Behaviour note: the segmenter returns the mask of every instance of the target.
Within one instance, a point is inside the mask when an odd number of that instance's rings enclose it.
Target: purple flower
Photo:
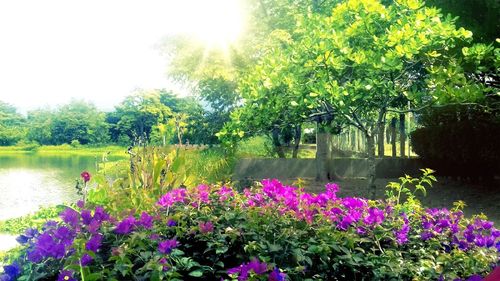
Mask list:
[[[466,229],[468,230],[465,230],[463,234],[464,234],[464,238],[468,241],[466,242],[473,242],[475,240],[475,236],[472,231],[473,230]]]
[[[28,238],[32,238],[39,234],[39,231],[35,228],[28,228],[27,230],[26,228],[24,235],[28,237]]]
[[[96,234],[101,225],[102,224],[98,221],[94,219],[93,219],[89,225],[87,227],[88,232],[92,234]]]
[[[199,228],[201,233],[206,233],[213,232],[214,228],[213,223],[210,221],[206,222],[199,222]]]
[[[477,235],[475,238],[474,243],[475,241],[476,246],[481,247],[482,247],[486,246],[487,239],[481,235]]]
[[[420,234],[422,235],[420,235],[422,240],[424,241],[428,240],[434,236],[433,233],[426,231],[425,231]]]
[[[93,258],[89,255],[86,253],[85,253],[80,260],[80,264],[83,266],[86,266],[90,264],[93,260]]]
[[[151,216],[146,212],[142,212],[141,216],[139,220],[139,224],[143,226],[146,229],[151,229],[153,226],[153,217]]]
[[[30,238],[28,238],[28,237],[24,235],[21,235],[17,237],[16,240],[19,244],[25,244],[30,240],[32,239]]]
[[[170,207],[176,203],[179,202],[184,202],[186,195],[186,189],[182,188],[177,188],[179,189],[173,189],[160,198],[160,200],[156,203],[159,205],[163,207]]]
[[[177,225],[177,222],[175,220],[171,219],[170,218],[167,222],[167,226],[169,227],[173,227]]]
[[[256,259],[252,259],[247,265],[248,270],[250,271],[251,270],[255,273],[257,274],[261,274],[265,273],[268,269],[268,265],[267,264],[263,262],[260,262]]]
[[[400,245],[405,243],[408,242],[408,234],[410,229],[409,224],[409,222],[406,214],[404,213],[402,213],[402,215],[404,222],[401,228],[401,229],[393,231],[396,239],[396,242]]]
[[[161,253],[166,254],[170,254],[174,248],[175,248],[179,246],[179,242],[175,239],[171,239],[159,243],[158,249]]]
[[[73,277],[74,273],[73,271],[68,270],[65,270],[61,271],[58,277],[57,281],[75,281],[77,280]]]
[[[52,229],[57,227],[58,225],[58,223],[57,222],[53,220],[50,220],[46,222],[43,227],[42,230]]]
[[[470,276],[470,277],[465,280],[467,281],[481,281],[483,280],[482,276],[478,275],[474,275]]]
[[[81,211],[81,215],[83,224],[88,225],[91,223],[92,219],[91,211],[85,209]]]
[[[57,258],[59,259],[64,257],[65,253],[65,248],[63,243],[59,243],[48,233],[42,233],[38,238],[35,244],[35,252],[39,253],[35,256],[40,256],[40,258],[49,257]]]
[[[441,228],[446,228],[450,226],[451,225],[449,220],[447,219],[440,219],[436,225],[440,227]]]
[[[364,219],[364,223],[368,225],[379,224],[383,222],[384,218],[384,211],[374,207],[372,207],[368,210],[368,214]]]
[[[119,234],[127,234],[131,232],[134,229],[135,225],[135,219],[133,216],[129,216],[121,221],[122,222],[119,222],[114,231]]]
[[[83,200],[78,200],[76,204],[79,209],[80,207],[80,209],[84,208],[84,204]]]
[[[95,234],[97,235],[92,235],[91,239],[88,240],[85,247],[86,247],[86,250],[90,251],[97,252],[102,243],[102,235],[100,234]]]
[[[493,222],[489,221],[483,221],[482,224],[482,228],[486,230],[488,230],[492,228],[493,224]]]
[[[339,224],[338,227],[340,229],[345,231],[355,220],[352,215],[346,215]]]
[[[16,262],[15,262],[10,265],[3,266],[4,272],[10,279],[6,279],[9,280],[16,280],[16,279],[21,273],[21,269],[18,263]]]
[[[38,249],[34,249],[27,252],[27,256],[28,260],[34,263],[40,263],[43,258],[42,254],[41,253]]]
[[[276,268],[269,274],[268,281],[285,281],[286,279],[286,274],[282,273],[278,268]]]
[[[219,201],[226,201],[229,197],[233,197],[234,196],[234,192],[232,189],[225,186],[222,186],[218,192],[217,190],[217,194],[219,197]]]
[[[458,248],[463,251],[467,250],[469,247],[469,245],[467,241],[461,240],[458,243]]]
[[[268,266],[265,262],[260,262],[256,259],[254,259],[248,263],[244,263],[237,267],[226,270],[229,275],[238,274],[238,280],[240,281],[244,281],[248,279],[248,275],[252,270],[255,274],[260,275],[264,274],[268,270]],[[278,280],[285,280],[283,279],[275,279]],[[276,276],[280,278],[280,275]]]
[[[74,228],[78,225],[80,218],[80,214],[76,211],[70,208],[66,208],[60,215],[61,219],[66,223]]]
[[[104,208],[101,206],[97,206],[95,209],[93,217],[93,219],[99,222],[108,221],[110,218],[109,214],[105,212]]]
[[[73,242],[74,239],[76,235],[76,233],[68,228],[64,226],[60,226],[62,227],[57,228],[53,234],[53,237],[59,240],[63,244],[66,246],[70,246]]]

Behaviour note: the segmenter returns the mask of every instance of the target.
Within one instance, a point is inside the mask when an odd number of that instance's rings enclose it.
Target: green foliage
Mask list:
[[[138,210],[148,210],[153,206],[155,198],[172,189],[181,186],[189,186],[209,182],[229,182],[236,159],[223,150],[213,149],[192,149],[176,148],[172,146],[165,147],[139,147],[129,150],[130,159],[107,163],[105,167],[101,167],[100,173],[92,177],[97,186],[89,191],[88,200],[94,203],[107,206],[114,210],[122,210],[130,208]]]
[[[108,114],[106,119],[110,126],[111,139],[116,142],[120,139],[120,136],[127,136],[131,142],[147,143],[150,139],[150,136],[155,125],[164,123],[168,119],[171,114],[171,109],[160,102],[160,93],[157,91],[151,91],[147,92],[138,92],[133,95],[126,97],[124,101],[118,106],[117,106],[115,111]]]
[[[239,158],[259,158],[274,157],[275,155],[272,146],[272,142],[268,137],[262,136],[255,136],[243,140],[239,142],[237,147],[236,154]]]
[[[458,25],[472,31],[474,34],[474,41],[479,42],[489,43],[495,40],[498,36],[498,30],[500,30],[500,21],[498,20],[500,17],[500,3],[495,0],[457,0],[453,1],[441,0],[426,0],[426,6],[435,6],[441,9],[443,13],[448,13],[453,16],[458,17],[457,24]]]
[[[338,186],[330,183],[321,194],[310,194],[301,189],[283,185],[276,180],[265,180],[241,193],[223,185],[203,185],[174,190],[164,195],[146,214],[123,209],[126,218],[118,221],[108,220],[102,210],[87,204],[85,212],[100,216],[85,218],[95,221],[91,231],[88,221],[82,220],[84,210],[77,208],[65,211],[76,215],[76,220],[68,219],[57,226],[48,226],[42,240],[37,236],[20,251],[18,261],[22,269],[20,280],[34,280],[55,279],[62,270],[70,270],[75,278],[85,280],[221,280],[274,280],[267,277],[274,268],[287,275],[285,280],[429,280],[465,278],[474,275],[485,276],[498,262],[499,254],[495,247],[466,242],[467,248],[460,248],[454,238],[463,239],[463,235],[473,235],[473,241],[485,235],[493,237],[493,243],[498,240],[495,228],[481,217],[465,218],[459,209],[449,210],[424,209],[417,200],[396,202],[399,195],[391,195],[387,200],[372,201],[360,198],[338,198],[336,194]],[[410,196],[414,195],[408,184],[432,184],[432,170],[424,169],[424,176],[418,180],[403,176],[401,183],[393,183],[390,188]],[[69,241],[63,258],[47,256],[45,246],[55,243],[46,236]],[[252,261],[259,261],[263,269],[249,273],[249,278],[228,271]],[[101,239],[96,249],[90,250],[88,244],[97,231]],[[86,254],[92,257],[88,264],[83,264],[81,257]],[[41,257],[33,262],[33,251],[42,251]],[[430,229],[437,232],[429,237],[424,236]],[[76,232],[67,232],[68,228]]]
[[[25,131],[22,127],[24,120],[22,116],[17,112],[16,108],[10,105],[0,101],[0,146],[6,146],[15,144],[24,137]]]
[[[30,228],[35,228],[39,229],[45,224],[47,220],[57,219],[60,212],[65,209],[65,206],[58,205],[58,206],[49,207],[45,207],[32,214],[27,215],[22,217],[10,219],[4,221],[0,221],[0,233],[7,233],[16,235],[23,233],[25,229]]]
[[[104,113],[100,112],[93,104],[81,101],[73,101],[68,104],[60,107],[54,110],[49,110],[41,109],[28,112],[27,123],[28,130],[27,135],[28,140],[37,142],[43,145],[51,145],[70,144],[73,140],[77,141],[81,144],[100,144],[108,142],[108,126],[105,121],[104,117]]]
[[[399,178],[400,182],[390,182],[387,186],[386,194],[389,201],[394,201],[396,206],[400,206],[403,208],[397,211],[402,211],[409,212],[414,211],[414,207],[419,207],[419,204],[416,200],[416,193],[419,192],[426,196],[427,192],[427,188],[432,187],[432,182],[436,182],[438,180],[433,176],[434,170],[428,169],[421,169],[423,175],[419,178],[413,178],[407,175]],[[406,196],[405,201],[402,200],[402,195]]]

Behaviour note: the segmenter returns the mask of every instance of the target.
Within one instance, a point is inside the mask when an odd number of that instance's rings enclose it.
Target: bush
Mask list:
[[[494,114],[485,112],[479,108],[463,106],[450,106],[445,108],[433,109],[424,113],[421,118],[422,127],[415,130],[411,135],[413,149],[422,159],[425,165],[439,171],[440,175],[453,176],[462,176],[475,178],[480,177],[493,177],[499,168],[498,159],[500,159],[500,147],[497,143],[500,135],[500,118]]]
[[[77,209],[68,208],[61,213],[62,222],[48,221],[41,230],[29,229],[17,239],[24,245],[23,254],[9,266],[5,267],[4,280],[122,280],[438,280],[449,280],[487,274],[499,261],[500,231],[482,217],[465,218],[458,205],[453,209],[423,209],[414,195],[417,190],[425,191],[424,186],[434,179],[427,169],[422,179],[401,178],[401,183],[390,183],[387,200],[372,201],[361,198],[337,198],[338,185],[328,183],[324,192],[310,195],[302,189],[282,185],[278,180],[265,180],[258,186],[239,192],[227,186],[203,185],[193,188],[179,188],[171,190],[158,200],[153,211],[137,214],[128,210],[121,219],[112,217],[101,207],[84,206],[80,201]]]
[[[75,139],[70,142],[71,147],[77,148],[81,146],[80,142],[77,140]]]

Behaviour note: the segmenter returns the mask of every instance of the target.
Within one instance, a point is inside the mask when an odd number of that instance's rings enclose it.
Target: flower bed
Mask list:
[[[172,190],[160,198],[154,211],[137,214],[130,210],[119,219],[110,216],[103,207],[96,206],[91,209],[80,201],[76,209],[68,208],[62,212],[60,222],[48,221],[41,230],[29,229],[17,239],[25,248],[14,263],[5,267],[0,280],[249,280],[454,280],[458,278],[478,281],[498,264],[500,247],[500,231],[482,217],[465,218],[458,205],[453,210],[441,209],[424,209],[409,192],[407,201],[401,202],[401,193],[410,190],[402,185],[395,185],[387,200],[373,201],[361,198],[338,198],[336,194],[339,187],[335,184],[328,184],[324,193],[310,194],[299,188],[282,185],[278,180],[263,180],[260,185],[239,192],[227,186],[205,185],[187,189],[181,188]]]

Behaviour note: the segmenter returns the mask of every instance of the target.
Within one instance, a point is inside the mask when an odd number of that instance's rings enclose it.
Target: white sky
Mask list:
[[[93,102],[102,109],[110,110],[136,88],[179,88],[169,82],[166,76],[167,62],[156,47],[164,36],[181,32],[205,34],[207,26],[221,29],[242,26],[234,16],[242,13],[235,4],[238,0],[60,0],[0,0],[0,100],[14,105],[22,112],[36,108],[67,103],[72,98],[84,99]],[[219,30],[218,36],[225,30]]]

